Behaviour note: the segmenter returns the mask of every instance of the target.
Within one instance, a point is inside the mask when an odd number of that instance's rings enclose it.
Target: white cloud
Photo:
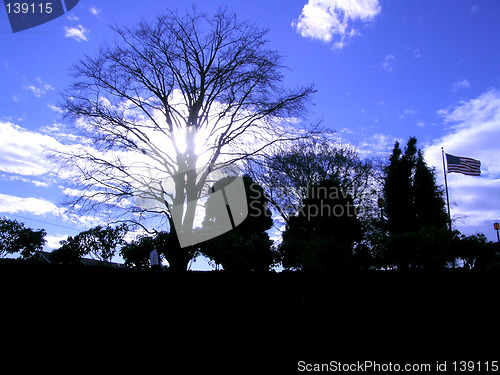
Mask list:
[[[0,175],[0,180],[7,181],[20,181],[33,184],[37,187],[48,187],[50,183],[46,182],[32,179],[24,177],[21,177],[17,175],[11,175],[9,176],[5,174],[1,174],[3,175]]]
[[[345,46],[347,40],[359,34],[359,32],[353,27],[353,23],[357,21],[367,22],[371,21],[380,13],[381,9],[378,0],[310,0],[303,8],[298,20],[293,21],[292,25],[302,36],[327,42],[332,42],[335,35],[339,38],[333,43],[333,48],[340,49]]]
[[[52,104],[48,104],[47,106],[53,111],[60,115],[62,115],[64,112],[61,108],[57,106]]]
[[[88,228],[94,227],[98,225],[106,225],[108,222],[98,215],[79,215],[75,213],[67,211],[64,207],[59,207],[52,202],[42,198],[32,197],[22,197],[4,194],[0,194],[0,212],[4,214],[15,214],[19,213],[40,216],[53,215],[73,224],[76,225]]]
[[[68,235],[47,235],[45,238],[47,242],[46,241],[45,247],[49,249],[56,249],[60,248],[60,241],[62,240],[66,240],[68,237]]]
[[[0,122],[0,170],[5,172],[28,176],[42,175],[51,171],[52,169],[47,159],[42,156],[45,147],[49,147],[55,149],[60,149],[64,146],[52,137],[35,132],[29,131],[21,127],[10,122]]]
[[[78,41],[78,42],[83,41],[88,41],[88,34],[91,30],[85,29],[82,25],[78,25],[78,27],[64,27],[65,31],[65,37],[69,37],[74,39]]]
[[[74,143],[82,140],[78,136],[67,131],[65,124],[54,123],[54,124],[41,127],[39,129],[40,132],[48,135],[60,142],[66,142],[66,144],[70,143]]]
[[[359,154],[363,157],[380,157],[385,159],[389,157],[390,154],[396,140],[393,136],[390,135],[377,133],[362,141],[357,147]]]
[[[32,92],[36,97],[40,97],[45,94],[49,91],[54,90],[54,87],[53,87],[49,84],[43,82],[40,77],[35,77],[35,79],[36,83],[25,87],[25,90]]]
[[[500,149],[497,144],[500,137],[500,90],[489,90],[475,99],[461,102],[453,108],[438,111],[439,115],[443,117],[443,122],[448,130],[448,134],[439,139],[434,140],[431,145],[425,147],[425,156],[428,163],[436,168],[438,173],[437,177],[443,182],[443,167],[440,147],[444,147],[445,152],[458,156],[475,158],[481,161],[481,177],[473,177],[453,173],[448,175],[448,183],[450,195],[450,200],[456,204],[451,209],[453,217],[466,216],[465,223],[469,231],[482,230],[491,235],[491,223],[500,219],[500,155]]]
[[[101,12],[102,11],[98,8],[94,6],[91,6],[89,9],[90,13],[95,16],[99,16]]]
[[[57,216],[62,214],[63,210],[50,201],[41,198],[29,197],[21,197],[3,194],[0,193],[0,212],[13,214],[18,213],[30,213],[39,216],[41,215],[52,214]]]
[[[406,109],[399,115],[399,119],[402,120],[406,119],[408,115],[409,116],[414,115],[418,112],[413,109],[409,108],[410,109]]]
[[[389,73],[392,73],[394,68],[393,63],[396,59],[396,57],[392,54],[390,54],[386,56],[380,66],[381,68],[385,70]]]
[[[467,79],[463,79],[459,81],[453,83],[452,87],[452,91],[455,92],[462,88],[467,88],[470,86],[470,82]]]

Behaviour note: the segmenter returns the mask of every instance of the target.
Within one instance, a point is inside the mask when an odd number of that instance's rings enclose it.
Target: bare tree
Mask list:
[[[279,53],[267,47],[266,30],[237,19],[236,15],[221,7],[212,17],[193,9],[182,14],[170,11],[150,23],[143,21],[134,27],[113,27],[117,37],[113,44],[103,45],[95,56],[87,56],[71,68],[75,81],[65,93],[63,105],[67,118],[73,122],[84,139],[90,140],[82,147],[70,147],[57,153],[63,168],[72,171],[72,183],[67,202],[71,207],[86,211],[94,209],[119,213],[120,217],[140,224],[148,217],[165,215],[172,229],[172,208],[181,209],[182,228],[192,230],[195,220],[196,202],[214,171],[234,164],[250,156],[261,153],[272,144],[302,137],[301,132],[293,132],[287,120],[300,118],[305,112],[307,103],[314,91],[312,85],[289,91],[281,86],[283,63]]]

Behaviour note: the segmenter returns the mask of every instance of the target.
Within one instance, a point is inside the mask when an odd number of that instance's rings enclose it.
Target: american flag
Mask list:
[[[448,173],[460,173],[465,175],[474,176],[480,176],[481,172],[480,170],[481,161],[466,157],[460,157],[448,154],[446,154],[447,166]]]

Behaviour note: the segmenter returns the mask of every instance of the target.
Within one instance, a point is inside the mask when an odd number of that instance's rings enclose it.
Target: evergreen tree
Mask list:
[[[447,217],[445,209],[445,202],[443,198],[443,192],[436,183],[435,171],[429,168],[424,160],[422,151],[419,149],[415,170],[413,182],[413,190],[415,217],[415,224],[418,229],[425,227],[429,227],[446,228],[447,224]]]
[[[385,171],[386,175],[384,183],[385,211],[387,218],[387,228],[391,234],[401,234],[406,232],[408,227],[414,226],[414,208],[412,196],[412,176],[413,170],[416,164],[416,138],[411,137],[403,154],[398,142],[396,142],[392,154],[390,158],[390,162]]]
[[[448,247],[442,244],[448,243],[452,235],[446,230],[447,220],[442,190],[436,185],[435,171],[429,168],[424,160],[422,151],[416,148],[417,139],[411,136],[403,153],[396,141],[389,164],[385,170],[384,192],[385,202],[386,228],[390,237],[385,242],[385,253],[383,257],[386,264],[396,264],[401,269],[412,267],[434,268],[444,266],[449,257]]]

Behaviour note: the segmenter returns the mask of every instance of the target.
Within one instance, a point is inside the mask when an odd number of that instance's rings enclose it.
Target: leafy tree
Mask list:
[[[304,205],[296,216],[291,216],[283,234],[283,240],[279,247],[282,256],[284,268],[290,268],[308,270],[321,270],[344,269],[353,265],[353,243],[360,241],[362,237],[361,228],[352,198],[341,189],[339,183],[334,180],[325,180],[311,187],[304,201]]]
[[[387,241],[387,251],[384,258],[387,265],[396,265],[399,270],[416,269],[432,270],[443,269],[453,258],[453,247],[456,243],[455,238],[456,233],[451,233],[447,228],[431,227],[422,227],[418,232],[407,232],[403,234],[395,234],[389,237]]]
[[[25,224],[17,221],[4,218],[0,218],[0,257],[3,257],[7,254],[14,254],[19,252],[22,258],[28,259],[34,256],[37,251],[41,251],[45,242],[46,231],[43,229],[35,230],[25,227]]]
[[[81,259],[82,257],[79,249],[78,242],[73,239],[73,237],[70,237],[66,240],[61,240],[60,243],[61,247],[55,250],[50,253],[50,261],[61,264],[77,264],[81,263]]]
[[[75,123],[76,131],[89,142],[87,148],[55,152],[61,162],[61,166],[76,172],[71,184],[77,194],[68,197],[67,203],[71,209],[104,211],[157,231],[167,225],[173,234],[172,207],[176,207],[180,223],[176,231],[194,231],[197,200],[208,187],[210,172],[221,166],[226,166],[263,152],[269,146],[285,140],[303,137],[286,120],[303,116],[308,101],[314,90],[311,85],[290,90],[283,87],[282,58],[278,52],[270,49],[266,37],[268,32],[238,18],[224,7],[211,16],[194,10],[181,14],[169,10],[152,22],[142,22],[135,26],[115,27],[116,41],[104,46],[93,56],[87,56],[72,68],[75,81],[65,94],[62,106],[68,119]]]
[[[277,262],[277,255],[272,246],[273,243],[266,232],[273,224],[271,213],[267,206],[268,201],[261,186],[254,182],[247,174],[243,179],[247,195],[248,213],[247,217],[235,228],[221,235],[206,242],[201,245],[201,252],[210,259],[217,264],[221,264],[226,271],[266,271]],[[204,228],[217,225],[215,213],[219,210],[213,206],[214,203],[209,196],[206,207],[206,215],[203,224]],[[227,178],[219,181],[213,186],[217,190],[229,182]]]
[[[123,238],[128,230],[127,224],[123,224],[115,227],[107,227],[97,226],[86,231],[80,233],[74,237],[67,237],[69,239],[60,241],[61,247],[56,251],[55,255],[56,259],[62,259],[63,262],[73,262],[77,259],[89,254],[101,261],[110,261],[112,257],[116,254],[117,247],[124,243]]]
[[[124,263],[125,267],[141,269],[145,269],[149,267],[150,263],[150,253],[153,249],[155,245],[154,242],[154,237],[148,236],[142,236],[137,239],[126,244],[120,249],[120,255],[125,261]]]
[[[199,246],[190,246],[183,248],[180,247],[178,239],[174,228],[174,230],[170,232],[162,231],[157,233],[154,239],[153,245],[156,246],[157,251],[163,255],[169,264],[169,270],[176,272],[186,271],[189,263],[193,259],[199,254]]]
[[[362,160],[355,149],[349,146],[335,144],[325,135],[295,141],[275,148],[271,154],[262,159],[254,158],[248,164],[247,168],[252,176],[265,190],[270,203],[281,217],[285,223],[301,209],[309,189],[313,185],[329,179],[337,180],[342,190],[350,194],[356,206],[363,208],[361,215],[371,217],[377,213],[376,206],[373,197],[374,192],[380,189],[376,164],[374,160],[368,159]]]
[[[193,246],[182,249],[179,245],[179,242],[175,233],[160,231],[153,236],[147,235],[141,236],[137,239],[126,244],[120,249],[120,255],[124,258],[126,267],[142,269],[147,269],[150,265],[150,253],[153,249],[157,250],[161,258],[165,258],[169,264],[169,270],[177,272],[180,271],[186,271],[189,262],[197,256],[199,252],[197,247]]]
[[[488,241],[485,235],[481,233],[478,233],[470,235],[460,234],[457,230],[453,249],[455,257],[463,261],[463,268],[471,270],[472,269],[479,270],[500,269],[500,248],[499,244]]]

